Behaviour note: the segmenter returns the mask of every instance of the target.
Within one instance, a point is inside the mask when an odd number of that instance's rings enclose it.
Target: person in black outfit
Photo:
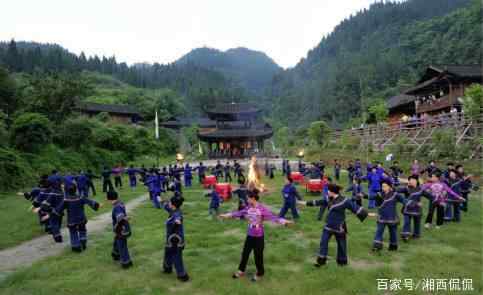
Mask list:
[[[88,169],[86,174],[85,174],[88,179],[88,191],[89,189],[93,192],[92,193],[94,197],[96,195],[96,191],[94,183],[94,179],[98,179],[99,177],[95,175],[92,171],[92,170]]]
[[[111,178],[112,170],[105,166],[101,174],[103,182],[103,192],[114,191],[113,186]]]

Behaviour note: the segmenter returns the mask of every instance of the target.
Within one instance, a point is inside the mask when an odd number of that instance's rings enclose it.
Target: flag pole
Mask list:
[[[155,112],[155,138],[158,142],[159,140],[159,123],[157,109]],[[159,148],[156,148],[156,168],[159,168]]]

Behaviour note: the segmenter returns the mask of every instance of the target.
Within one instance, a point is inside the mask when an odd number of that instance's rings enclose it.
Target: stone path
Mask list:
[[[35,262],[47,257],[57,255],[61,253],[70,246],[68,229],[63,227],[62,232],[64,243],[55,243],[50,235],[44,235],[25,242],[17,246],[5,249],[0,251],[0,280],[5,277],[10,273],[15,271],[22,267],[30,266]],[[112,222],[111,211],[99,215],[89,220],[87,226],[89,234],[97,233],[103,231]],[[136,208],[147,199],[147,195],[143,195],[132,200],[126,203],[126,206],[128,213]]]

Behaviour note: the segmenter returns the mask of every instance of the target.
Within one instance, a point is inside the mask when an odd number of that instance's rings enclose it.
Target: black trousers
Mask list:
[[[96,195],[96,191],[93,181],[89,181],[88,184],[88,191],[89,189],[91,190],[93,195],[95,196]]]
[[[103,182],[103,192],[112,191],[113,189],[112,181],[109,179],[104,179]]]
[[[232,180],[231,174],[229,173],[225,173],[225,182],[231,182]]]
[[[445,206],[444,208],[444,206],[433,203],[431,203],[426,220],[426,223],[432,224],[433,216],[436,209],[437,216],[436,225],[439,226],[443,225],[444,221]]]
[[[257,276],[264,276],[263,250],[264,252],[264,237],[259,237],[247,236],[244,245],[240,263],[239,268],[240,271],[245,272],[247,264],[252,249],[254,253],[255,263],[257,271]]]
[[[118,187],[122,188],[122,178],[120,177],[115,177],[115,187],[118,188]]]

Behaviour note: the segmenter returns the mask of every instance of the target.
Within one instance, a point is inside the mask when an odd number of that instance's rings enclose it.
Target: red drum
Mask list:
[[[304,175],[299,172],[291,172],[290,176],[293,181],[298,184],[303,184],[304,182]]]
[[[232,188],[230,184],[228,183],[219,183],[215,185],[215,189],[216,191],[225,201],[231,198],[232,192]]]
[[[318,192],[322,193],[324,185],[322,180],[318,179],[310,179],[306,184],[306,190],[309,192]]]
[[[205,188],[209,188],[215,185],[216,185],[217,181],[215,176],[213,175],[207,175],[209,176],[205,176],[203,180],[203,187]]]

